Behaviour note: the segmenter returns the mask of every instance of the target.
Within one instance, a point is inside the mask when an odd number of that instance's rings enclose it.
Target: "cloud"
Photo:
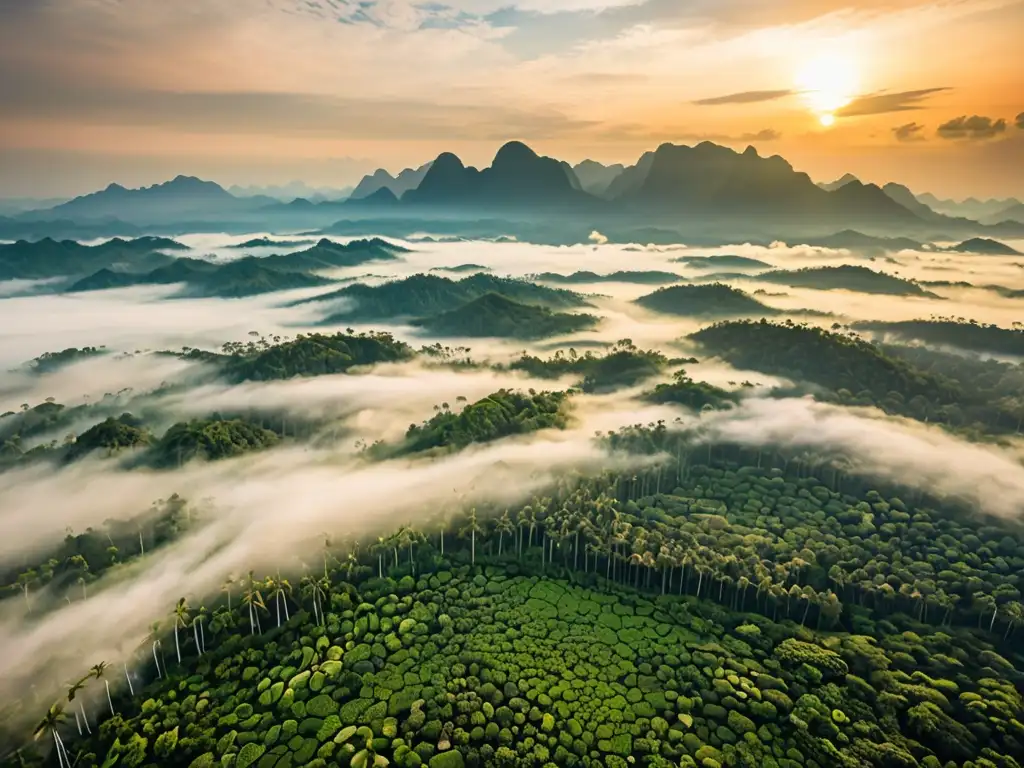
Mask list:
[[[728,144],[778,141],[782,136],[781,132],[768,127],[755,132],[748,132],[736,134],[730,134],[710,132],[696,132],[689,128],[652,128],[649,124],[639,123],[621,123],[605,125],[593,131],[605,141],[643,142],[659,143],[670,142],[688,142],[697,143],[705,141]]]
[[[844,117],[864,116],[923,109],[921,102],[938,93],[950,90],[947,86],[890,93],[884,92],[860,96],[854,99],[849,104],[835,111],[836,116]]]
[[[974,115],[958,117],[941,124],[937,130],[939,136],[945,139],[955,140],[959,139],[974,140],[982,140],[992,138],[1005,132],[1007,125],[1006,120],[1001,118],[995,120],[985,116]]]
[[[783,90],[754,90],[728,94],[721,96],[706,98],[693,101],[694,105],[709,106],[732,104],[745,104],[776,100],[795,94],[793,90],[785,89]]]
[[[896,139],[901,142],[913,142],[926,140],[923,134],[925,126],[915,122],[911,122],[893,128],[892,131]]]
[[[822,458],[841,457],[851,462],[853,472],[923,489],[934,494],[950,496],[969,503],[983,513],[1005,517],[1019,517],[1024,506],[1024,468],[1012,454],[987,445],[968,443],[943,430],[902,419],[890,418],[873,409],[851,409],[815,402],[807,397],[777,400],[750,399],[734,410],[708,414],[700,421],[706,439],[754,445],[781,445],[813,451]]]
[[[588,240],[593,243],[600,245],[608,244],[608,238],[597,230],[593,230],[589,235]]]
[[[1019,129],[1024,130],[1024,112],[1022,112],[1016,116],[1015,121],[1015,126]]]

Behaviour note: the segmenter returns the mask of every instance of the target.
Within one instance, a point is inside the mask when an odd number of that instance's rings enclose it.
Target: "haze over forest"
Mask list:
[[[114,767],[589,768],[1019,768],[1024,762],[1024,192],[1020,184],[1024,82],[1013,61],[1020,2],[779,4],[618,2],[268,3],[0,2],[0,85],[0,724],[0,766]]]

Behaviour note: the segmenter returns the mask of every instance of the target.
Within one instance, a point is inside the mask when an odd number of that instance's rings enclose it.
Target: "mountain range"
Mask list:
[[[331,234],[367,219],[408,220],[530,220],[560,229],[588,227],[630,231],[653,242],[662,230],[686,231],[694,235],[724,232],[745,239],[801,233],[815,237],[850,228],[929,239],[935,234],[1023,236],[1024,224],[1006,220],[1022,205],[1012,199],[982,223],[936,210],[902,184],[868,185],[849,174],[830,184],[817,184],[778,155],[763,157],[751,146],[741,152],[707,141],[691,146],[666,143],[642,155],[632,166],[606,165],[589,160],[574,165],[538,154],[522,142],[512,140],[500,148],[488,168],[469,167],[457,155],[444,151],[434,160],[393,176],[383,169],[363,178],[347,200],[316,201],[301,197],[289,203],[261,194],[240,197],[212,182],[185,175],[150,187],[131,190],[117,184],[41,211],[24,212],[0,222],[0,234],[46,231],[46,220],[67,230],[66,221],[96,226],[105,221],[110,229],[163,226],[181,229],[199,222],[216,223],[225,231],[250,231],[255,222]]]

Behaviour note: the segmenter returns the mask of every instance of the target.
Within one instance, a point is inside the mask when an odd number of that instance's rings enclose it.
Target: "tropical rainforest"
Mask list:
[[[962,302],[961,288],[926,281],[926,269],[973,254],[952,250],[912,252],[873,242],[869,254],[844,250],[813,262],[804,248],[724,246],[721,253],[600,244],[544,250],[528,243],[355,240],[247,233],[210,246],[211,237],[0,244],[1,278],[17,282],[0,298],[0,318],[41,318],[33,332],[0,334],[0,766],[61,768],[1020,768],[1024,764],[1024,367],[1011,297]],[[1008,254],[978,253],[969,284],[1019,287]],[[868,268],[880,247],[901,267]],[[749,284],[793,287],[795,298]]]

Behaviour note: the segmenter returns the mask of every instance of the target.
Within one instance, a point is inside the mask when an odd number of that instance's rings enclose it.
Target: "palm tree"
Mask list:
[[[104,678],[105,672],[109,665],[105,662],[100,662],[90,668],[90,675],[97,680],[103,679],[106,691],[108,702],[112,717],[116,715],[112,703],[109,685],[109,680]]]
[[[192,619],[191,625],[192,625],[197,650],[200,656],[205,652],[205,636],[203,626],[204,619],[207,612],[205,606],[200,606]]]
[[[320,582],[317,578],[311,575],[307,575],[302,578],[302,582],[305,586],[304,591],[310,594],[313,607],[315,622],[320,627],[324,621],[321,607],[324,594]]]
[[[262,631],[259,620],[259,609],[267,610],[262,596],[256,585],[253,572],[251,570],[248,576],[248,586],[243,596],[243,603],[248,606],[251,634],[262,633]]]
[[[476,536],[478,532],[483,532],[477,521],[477,516],[475,506],[470,511],[467,525],[461,530],[460,535],[465,536],[468,534],[471,540],[471,564],[475,564],[475,552]]]
[[[68,756],[58,731],[59,726],[67,719],[61,704],[55,702],[49,709],[37,726],[34,735],[36,741],[49,730],[54,741],[60,768],[71,768],[71,762]]]
[[[501,557],[503,550],[503,539],[505,535],[511,535],[515,532],[516,527],[509,515],[508,508],[503,514],[496,523],[495,527],[499,535],[498,548],[498,556]]]
[[[160,626],[159,622],[154,622],[150,627],[150,632],[148,639],[151,641],[152,653],[156,670],[158,675],[158,679],[162,679],[163,676],[160,665],[157,651],[160,644],[159,636]]]
[[[84,721],[86,732],[91,735],[91,729],[88,722],[84,708],[84,704],[80,698],[79,705],[81,713],[81,721],[79,718],[79,712],[75,711],[75,718],[78,729],[79,735],[82,736],[82,721]],[[74,700],[76,695],[80,690],[85,688],[87,678],[83,678],[70,684],[68,690],[67,699],[70,704]]]
[[[378,578],[383,578],[383,562],[384,554],[388,548],[387,539],[383,536],[379,536],[376,540],[370,547],[370,553],[376,555],[378,563]],[[442,530],[442,556],[443,554],[443,528]]]
[[[179,627],[184,628],[187,632],[189,617],[187,600],[183,596],[177,603],[172,615],[174,616],[174,632],[177,660],[180,665],[181,657],[180,642],[178,632]]]

